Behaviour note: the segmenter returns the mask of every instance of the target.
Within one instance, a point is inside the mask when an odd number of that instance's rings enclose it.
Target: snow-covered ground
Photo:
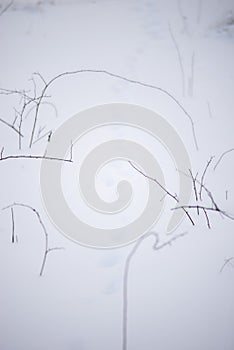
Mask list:
[[[49,247],[64,247],[49,254],[43,275],[39,277],[45,242],[42,227],[33,212],[24,207],[14,207],[15,231],[19,242],[11,244],[12,220],[10,209],[0,212],[0,350],[7,350],[108,350],[156,350],[234,350],[234,270],[230,263],[219,273],[225,259],[234,256],[233,220],[208,212],[212,229],[208,229],[204,213],[191,211],[196,226],[185,219],[174,235],[187,231],[188,235],[158,251],[152,250],[153,236],[144,240],[131,260],[128,281],[127,349],[123,347],[123,277],[127,257],[133,248],[133,244],[117,249],[97,250],[81,246],[64,237],[52,224],[47,216],[41,199],[40,186],[40,160],[8,159],[0,162],[0,209],[16,202],[25,203],[37,209],[49,234]],[[43,132],[56,129],[76,113],[92,106],[114,102],[137,104],[156,111],[171,124],[183,140],[190,158],[194,175],[198,171],[200,177],[211,155],[215,157],[206,174],[205,182],[222,209],[234,215],[234,191],[233,176],[234,152],[227,153],[214,171],[214,167],[222,153],[233,148],[234,74],[234,2],[230,0],[172,0],[119,0],[27,1],[15,0],[0,17],[0,88],[33,90],[32,74],[39,71],[47,81],[60,73],[82,69],[103,70],[134,80],[160,87],[174,96],[192,117],[199,150],[196,149],[189,119],[180,107],[165,93],[100,73],[84,73],[63,77],[50,86],[47,94],[51,96],[42,104],[35,136],[44,127]],[[79,204],[81,219],[97,227],[121,226],[134,219],[143,208],[147,198],[147,181],[126,163],[120,161],[101,170],[97,179],[97,192],[106,201],[115,200],[115,185],[123,176],[132,181],[135,201],[129,211],[113,222],[91,214]],[[78,168],[83,157],[100,142],[116,138],[133,140],[149,149],[161,165],[167,186],[174,194],[178,189],[178,175],[168,154],[154,138],[129,126],[115,128],[107,126],[86,136],[73,149]],[[33,119],[34,108],[25,115],[22,128],[22,149],[18,150],[18,134],[0,122],[0,148],[4,147],[3,156],[21,154],[45,154],[46,137],[29,148],[29,142]],[[1,105],[0,118],[13,124],[16,109],[20,108],[17,94],[0,95]],[[164,213],[154,228],[163,244],[169,237],[164,233],[174,205],[169,199]],[[65,166],[63,177],[64,192],[71,203],[76,202],[74,185],[70,179],[69,167]],[[43,83],[38,76],[33,76],[39,93]],[[0,1],[0,13],[10,2]],[[209,199],[204,196],[204,205],[210,205]]]

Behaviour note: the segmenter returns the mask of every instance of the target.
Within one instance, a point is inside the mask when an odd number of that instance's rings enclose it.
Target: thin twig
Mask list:
[[[50,139],[50,138],[52,134],[52,131],[51,130],[47,132],[42,135],[36,139],[33,143],[34,144],[35,144],[43,139],[47,136],[49,137],[47,139],[49,143]]]
[[[35,155],[11,155],[7,156],[0,158],[0,162],[1,161],[12,159],[42,159],[54,161],[71,162],[73,162],[74,161],[70,159],[66,159],[54,157],[43,156]]]
[[[208,228],[210,229],[211,228],[209,218],[207,214],[207,213],[206,209],[202,208],[203,211],[205,215],[207,223]]]
[[[198,195],[197,191],[196,182],[198,174],[198,173],[197,171],[195,178],[193,175],[191,170],[189,168],[189,173],[190,173],[193,184],[193,186],[195,197],[196,203],[198,200]],[[198,208],[197,213],[199,216],[199,210]]]
[[[207,163],[202,175],[201,179],[201,183],[200,187],[199,196],[200,200],[202,200],[202,190],[204,187],[203,188],[204,180],[205,176],[209,166],[210,166],[211,163],[214,158],[214,156],[211,156],[208,162]]]
[[[187,232],[179,234],[173,237],[169,240],[159,245],[159,237],[158,233],[151,231],[149,232],[148,232],[138,239],[137,243],[135,244],[133,248],[128,255],[125,263],[123,279],[123,313],[122,318],[123,316],[122,323],[122,350],[127,350],[128,332],[128,300],[129,276],[130,266],[132,259],[136,253],[139,247],[144,240],[150,236],[154,236],[155,240],[155,242],[153,245],[153,249],[156,251],[162,249],[167,246],[171,246],[172,243],[178,239],[186,235],[188,233]]]
[[[22,137],[23,137],[22,133],[16,128],[15,127],[15,126],[5,121],[4,119],[0,118],[0,122],[1,122],[9,127],[13,130],[19,135]]]
[[[1,10],[0,15],[1,16],[13,5],[14,1],[15,0],[13,0],[8,4]]]
[[[11,210],[15,207],[20,206],[18,207],[23,207],[30,210],[31,211],[35,214],[42,228],[45,239],[45,243],[43,257],[42,264],[40,270],[39,276],[42,276],[43,274],[47,258],[48,253],[54,250],[63,249],[65,249],[61,247],[61,248],[56,247],[52,248],[49,247],[49,236],[46,228],[44,223],[43,222],[39,213],[35,208],[30,205],[22,203],[16,202],[3,208],[1,209],[4,210],[11,208]]]
[[[4,145],[1,150],[0,159],[2,159],[4,150]]]
[[[229,264],[233,267],[234,267],[233,263],[232,265],[232,260],[234,260],[234,257],[229,257],[231,258],[225,259],[225,261],[220,270],[220,273],[222,273],[226,265]]]
[[[224,216],[232,220],[234,220],[234,216],[231,215],[227,213],[219,208],[210,207],[199,205],[185,205],[181,206],[178,206],[170,209],[172,210],[183,209],[183,208],[188,209],[196,209],[196,210],[200,209],[204,211],[204,210],[209,211],[218,212]]]
[[[228,150],[222,153],[222,154],[215,165],[213,169],[214,170],[216,170],[217,167],[220,163],[225,155],[233,151],[234,151],[234,148],[232,148]]]
[[[211,119],[213,118],[213,116],[210,105],[209,101],[207,101],[208,112]]]
[[[192,118],[190,114],[186,110],[183,106],[171,93],[164,89],[155,85],[144,83],[140,81],[127,78],[123,76],[116,74],[110,72],[105,70],[85,69],[80,69],[82,70],[69,71],[61,73],[56,76],[46,83],[45,79],[43,77],[43,81],[45,85],[38,100],[35,113],[33,126],[32,128],[30,142],[29,146],[31,147],[34,140],[34,136],[41,102],[44,97],[47,90],[51,84],[62,77],[84,73],[104,74],[105,75],[122,80],[123,81],[144,87],[157,90],[161,92],[169,97],[177,104],[187,117],[191,124],[194,141],[197,150],[198,146],[195,131],[194,123]]]
[[[175,195],[170,192],[163,186],[161,184],[157,179],[150,176],[149,176],[139,169],[130,161],[128,161],[131,166],[138,172],[146,178],[156,183],[166,194],[172,198],[178,203],[179,203],[179,200],[176,195]],[[189,219],[193,226],[194,225],[195,225],[193,220],[188,212],[185,208],[186,207],[181,207],[181,208],[185,213]]]
[[[183,97],[185,94],[185,76],[183,64],[181,55],[179,47],[174,35],[172,31],[170,23],[168,24],[169,32],[171,37],[177,53],[179,64],[181,72],[182,84],[182,89]]]
[[[14,210],[12,206],[11,208],[11,212],[12,226],[12,233],[11,242],[14,243],[15,243],[15,225],[14,214]]]

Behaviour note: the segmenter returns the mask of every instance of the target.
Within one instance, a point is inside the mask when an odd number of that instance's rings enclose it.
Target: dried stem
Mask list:
[[[171,209],[172,210],[183,209],[194,209],[198,210],[200,209],[204,211],[209,211],[218,212],[224,216],[232,220],[234,220],[234,216],[233,216],[229,214],[217,207],[216,208],[212,207],[205,206],[199,205],[185,205],[181,206],[178,206]],[[209,225],[208,226],[210,229]]]
[[[23,136],[20,130],[17,129],[14,125],[9,123],[4,120],[5,119],[0,118],[0,122],[6,125],[16,132],[20,137],[24,137]]]
[[[156,183],[166,194],[172,198],[178,203],[179,203],[179,200],[176,195],[175,195],[170,192],[163,186],[160,183],[157,179],[150,176],[149,176],[136,167],[131,161],[128,161],[131,166],[138,172],[146,178]],[[194,222],[187,210],[186,211],[185,207],[181,207],[181,208],[185,213],[189,219],[192,224],[193,226],[194,224]]]
[[[1,10],[0,15],[1,16],[13,5],[14,1],[15,0],[13,0],[9,3]]]
[[[231,258],[225,259],[225,261],[220,270],[220,273],[222,273],[227,264],[230,264],[234,269],[234,264],[232,262],[234,259],[234,257],[229,257]]]
[[[43,257],[42,263],[40,271],[39,276],[42,276],[43,274],[47,258],[48,253],[54,250],[63,249],[63,248],[56,247],[52,248],[49,247],[49,236],[45,226],[38,211],[33,207],[27,204],[21,203],[17,203],[17,202],[3,208],[2,210],[11,209],[11,212],[13,212],[13,208],[18,206],[19,207],[23,207],[30,210],[31,211],[35,214],[42,228],[45,240],[45,243]],[[15,228],[15,223],[14,226]]]
[[[12,233],[11,242],[14,243],[15,243],[15,225],[14,214],[14,210],[11,206],[11,212],[12,226]]]
[[[204,185],[204,179],[209,166],[210,166],[211,163],[214,158],[214,156],[211,156],[208,162],[207,163],[201,178],[201,182],[200,186],[199,197],[201,201],[202,199],[202,189],[204,188],[203,183]]]
[[[42,159],[54,161],[70,162],[70,163],[74,161],[71,159],[65,159],[56,157],[52,157],[36,155],[10,155],[8,156],[7,156],[0,158],[0,162],[1,161],[12,159]]]
[[[170,93],[166,90],[162,88],[155,85],[144,83],[140,81],[127,78],[123,76],[116,74],[110,72],[105,70],[85,69],[80,69],[82,70],[69,71],[59,74],[53,78],[48,82],[38,73],[35,74],[40,77],[44,84],[44,88],[42,90],[41,95],[38,99],[35,112],[33,125],[31,133],[30,143],[29,146],[32,146],[34,140],[34,136],[40,108],[42,100],[45,96],[47,90],[50,86],[53,83],[57,80],[63,77],[73,75],[84,73],[103,74],[115,78],[119,79],[126,82],[144,87],[152,89],[157,90],[171,98],[180,108],[184,113],[189,120],[191,124],[194,141],[197,150],[198,146],[195,131],[194,123],[192,118],[190,114],[186,110],[180,102]]]
[[[213,169],[214,170],[216,170],[217,167],[220,163],[225,155],[233,151],[234,151],[234,148],[232,148],[228,150],[222,153],[222,154],[215,165]]]
[[[171,246],[171,244],[179,238],[184,237],[187,233],[187,232],[179,234],[175,236],[169,240],[159,245],[159,237],[158,233],[152,231],[147,233],[140,238],[139,238],[137,242],[133,248],[128,255],[125,264],[124,268],[123,283],[123,313],[122,318],[123,316],[122,323],[122,350],[127,350],[127,344],[128,338],[127,340],[128,332],[128,296],[129,280],[129,276],[130,266],[132,259],[133,258],[142,242],[151,235],[155,237],[155,242],[152,248],[156,251],[162,249],[167,246]]]

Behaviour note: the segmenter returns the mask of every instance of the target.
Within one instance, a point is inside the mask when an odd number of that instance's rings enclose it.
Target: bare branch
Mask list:
[[[2,159],[4,150],[4,145],[1,150],[0,159]]]
[[[203,183],[204,185],[204,179],[209,166],[214,158],[214,156],[211,156],[208,162],[207,163],[201,178],[201,182],[200,186],[199,197],[201,201],[202,199],[202,189],[204,188]]]
[[[12,233],[11,242],[14,243],[15,243],[15,226],[14,215],[14,211],[13,207],[11,207],[11,211],[12,225]]]
[[[232,148],[228,150],[222,153],[222,154],[215,165],[213,169],[214,170],[216,170],[217,167],[220,163],[225,155],[233,151],[234,151],[234,148]]]
[[[42,276],[43,274],[47,258],[49,252],[50,252],[54,250],[64,249],[61,247],[56,247],[50,248],[49,245],[49,236],[46,228],[38,211],[33,207],[27,204],[16,202],[3,208],[1,209],[4,210],[11,209],[11,213],[13,213],[13,212],[13,208],[18,206],[19,207],[23,207],[30,210],[31,211],[35,214],[42,228],[45,239],[45,243],[43,257],[42,264],[40,270],[39,276]],[[14,223],[13,227],[15,227],[14,218],[13,214],[12,215],[12,223]]]
[[[225,259],[225,261],[220,270],[220,273],[222,273],[226,265],[229,264],[233,267],[234,267],[234,264],[233,266],[232,262],[234,259],[234,257],[229,257],[231,258]]]
[[[197,150],[199,145],[197,143],[194,124],[193,120],[191,116],[182,105],[171,93],[164,89],[155,85],[144,83],[140,81],[127,78],[123,76],[116,74],[110,72],[105,70],[85,69],[80,69],[82,70],[69,71],[61,73],[56,76],[46,83],[45,79],[43,77],[43,81],[45,85],[38,100],[35,113],[33,127],[32,127],[30,143],[29,146],[31,147],[34,140],[34,136],[40,107],[42,99],[45,97],[45,93],[52,83],[61,78],[66,76],[80,74],[84,73],[103,74],[115,78],[119,79],[126,82],[144,87],[152,89],[157,90],[171,98],[179,107],[184,113],[189,120],[191,124],[194,141]]]
[[[178,203],[179,203],[179,200],[176,195],[175,195],[168,191],[165,187],[160,184],[158,180],[154,178],[149,176],[144,173],[139,169],[130,161],[128,161],[131,166],[138,172],[146,178],[156,183],[166,194],[172,198]],[[180,207],[185,213],[189,219],[192,224],[193,225],[194,225],[194,221],[193,220],[188,212],[184,206]]]
[[[159,245],[159,237],[158,233],[152,231],[148,232],[138,239],[137,243],[135,244],[133,248],[128,255],[125,263],[123,279],[123,298],[122,331],[122,350],[127,350],[127,346],[128,324],[128,294],[129,274],[131,262],[138,249],[143,241],[150,236],[154,236],[155,240],[153,247],[155,251],[162,249],[167,246],[171,246],[173,242],[187,234],[187,233],[188,232],[179,234],[173,237],[169,240]]]
[[[51,130],[45,133],[41,136],[36,139],[33,143],[34,144],[40,141],[46,137],[47,135],[48,137],[47,139],[49,143],[52,134],[52,130]]]
[[[183,97],[185,94],[185,77],[183,64],[181,55],[179,47],[177,42],[172,31],[170,23],[168,25],[170,35],[174,44],[177,54],[180,68],[181,72],[182,84],[182,89]]]
[[[54,157],[43,156],[35,155],[10,155],[8,156],[7,156],[0,158],[0,161],[3,161],[11,159],[42,159],[54,161],[70,162],[70,163],[74,161],[70,159],[66,159]]]
[[[1,16],[13,5],[14,1],[15,0],[13,0],[8,4],[1,10],[0,15]]]
[[[228,218],[232,220],[234,220],[234,216],[233,216],[229,214],[217,207],[218,208],[204,206],[200,205],[184,205],[182,206],[178,206],[171,209],[172,210],[183,209],[197,209],[195,210],[201,209],[201,210],[217,212]]]
[[[23,137],[23,136],[20,130],[16,129],[14,125],[9,123],[4,120],[5,119],[0,118],[0,122],[1,122],[9,127],[13,130],[19,135],[21,136],[19,137]]]
[[[206,209],[202,208],[203,211],[205,215],[207,223],[208,228],[210,229],[211,228],[209,218],[207,214],[207,213]]]

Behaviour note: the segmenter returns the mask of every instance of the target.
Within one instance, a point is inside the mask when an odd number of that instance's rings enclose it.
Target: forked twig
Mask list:
[[[6,125],[16,132],[20,137],[24,137],[23,136],[20,130],[17,129],[14,125],[9,123],[3,119],[1,118],[0,117],[0,122]]]
[[[138,172],[146,178],[156,183],[166,194],[172,198],[178,203],[179,203],[179,200],[176,195],[175,195],[170,192],[163,186],[162,185],[157,179],[150,176],[146,174],[135,166],[131,161],[128,161],[131,166]],[[189,213],[188,212],[185,207],[181,206],[180,208],[184,211],[187,216],[192,224],[193,225],[195,225],[193,220]]]
[[[213,157],[212,155],[207,163],[202,175],[201,180],[199,195],[200,200],[202,200],[202,189],[204,188],[203,183],[204,185],[204,179],[207,171],[211,163],[214,158],[214,156]]]
[[[44,271],[45,266],[48,253],[54,250],[63,249],[65,248],[60,248],[56,247],[52,248],[49,247],[49,236],[45,226],[38,211],[33,207],[27,204],[15,202],[16,203],[14,203],[3,208],[1,209],[4,210],[8,209],[10,208],[12,213],[13,208],[18,206],[19,207],[23,207],[30,210],[31,211],[35,214],[42,228],[45,239],[45,242],[44,251],[42,263],[40,271],[39,276],[42,276]],[[14,226],[15,228],[15,223]]]

